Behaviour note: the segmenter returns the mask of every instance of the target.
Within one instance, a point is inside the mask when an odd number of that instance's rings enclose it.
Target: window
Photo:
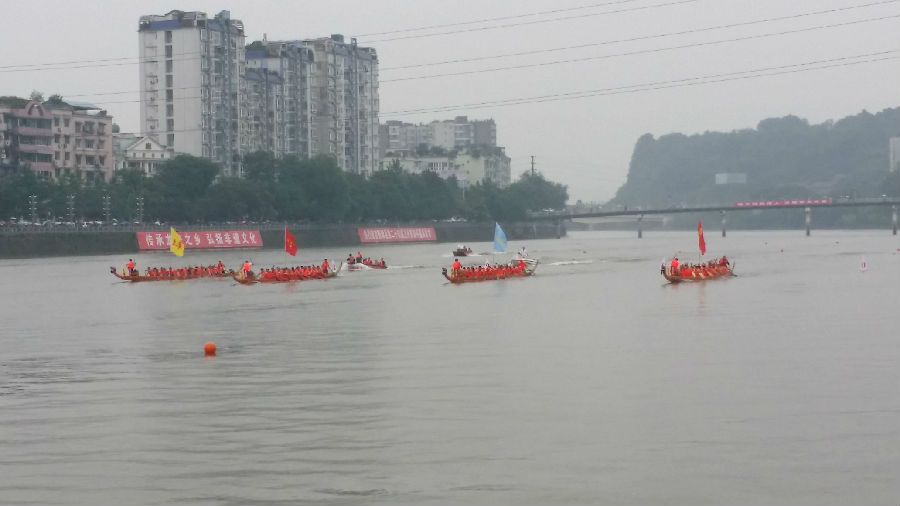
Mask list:
[[[171,75],[167,75],[166,78],[166,87],[168,88],[172,88],[173,86],[173,76]]]
[[[59,151],[55,151],[54,158],[55,160],[59,160],[60,158],[60,153]]]
[[[59,117],[57,116],[58,117],[54,117],[54,126],[56,126],[58,127],[60,123],[59,122]]]
[[[76,165],[80,165],[81,163],[82,155],[78,154],[76,154],[75,157],[75,161]]]
[[[64,135],[64,143],[67,144],[70,142],[70,136],[68,135]]]
[[[169,89],[167,90],[166,91],[166,99],[169,103],[170,102],[173,100],[173,90]]]
[[[105,145],[105,140],[103,139],[99,139],[97,143],[97,148],[100,149],[104,149]]]
[[[165,45],[165,54],[166,58],[172,58],[173,56],[173,52],[172,47],[171,45],[167,45],[166,47]]]
[[[70,159],[70,152],[66,151],[64,154],[64,159],[65,161],[69,161]]]
[[[165,43],[167,44],[171,44],[172,42],[172,31],[166,31],[165,34]]]
[[[173,72],[173,62],[170,58],[170,60],[166,60],[166,72],[169,73]]]
[[[175,142],[175,135],[172,133],[168,134],[167,135],[167,145],[170,147],[174,146]]]
[[[69,127],[70,123],[70,120],[67,118],[66,117],[63,121],[64,127]]]
[[[100,166],[101,165],[105,165],[105,161],[106,157],[104,156],[99,156],[98,158]]]
[[[166,109],[166,113],[168,117],[170,117],[174,116],[174,106],[171,104],[167,104]]]
[[[85,148],[92,149],[93,149],[94,145],[94,141],[91,139],[85,139],[84,143],[85,147]]]
[[[75,122],[75,131],[76,133],[80,133],[82,129],[82,123],[80,122]]]
[[[167,119],[167,130],[170,131],[174,131],[174,119]]]
[[[58,144],[60,141],[60,136],[59,134],[55,134],[54,137],[54,143]]]
[[[82,143],[82,139],[80,138],[76,138],[75,141],[75,146],[76,148],[80,148]]]
[[[145,143],[145,149],[147,150],[151,150],[152,148],[152,147],[151,143]]]

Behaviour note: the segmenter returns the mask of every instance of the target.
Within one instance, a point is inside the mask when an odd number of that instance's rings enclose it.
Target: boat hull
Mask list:
[[[677,274],[673,274],[670,267],[666,267],[664,271],[661,273],[665,279],[671,283],[694,282],[705,281],[722,278],[730,277],[734,276],[734,265],[728,265],[724,271],[717,268],[715,272],[705,275],[696,273],[692,276],[682,276]]]
[[[131,275],[123,275],[116,271],[115,267],[110,267],[110,273],[121,280],[132,282],[147,282],[170,281],[179,281],[197,279],[214,279],[227,278],[232,276],[233,271],[231,270],[226,271],[221,274],[209,274],[178,276],[173,277],[153,276],[139,275],[141,274]]]
[[[329,279],[336,277],[341,269],[343,264],[342,263],[338,265],[337,269],[331,270],[326,275],[319,277],[310,277],[297,279],[286,278],[282,279],[276,278],[260,278],[255,275],[247,277],[242,277],[240,272],[234,272],[232,278],[238,283],[248,285],[259,283],[286,283],[308,281]]]
[[[473,277],[455,276],[450,272],[446,268],[442,269],[442,274],[450,283],[457,284],[501,280],[506,279],[528,277],[533,275],[538,265],[538,260],[530,259],[526,261],[526,266],[524,270],[503,275],[498,275],[479,277]]]

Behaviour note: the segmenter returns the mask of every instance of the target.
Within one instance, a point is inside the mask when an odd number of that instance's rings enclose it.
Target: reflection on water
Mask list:
[[[709,255],[726,254],[737,261],[737,278],[670,286],[659,275],[659,258],[693,247],[695,233],[648,233],[640,240],[622,234],[576,233],[562,240],[527,241],[528,252],[542,261],[535,278],[450,286],[439,273],[449,262],[445,244],[379,246],[364,253],[407,268],[345,272],[338,279],[283,285],[240,286],[228,280],[135,284],[117,282],[106,270],[123,258],[95,257],[0,261],[3,329],[0,347],[0,504],[596,504],[729,503],[894,504],[900,502],[900,358],[896,341],[900,324],[900,261],[896,239],[884,232],[818,232],[808,239],[799,232],[732,232],[727,239],[709,238]],[[246,253],[197,253],[183,262],[238,264]],[[327,257],[344,258],[340,251],[309,249],[300,251],[300,264]],[[138,266],[181,263],[171,255],[142,254]],[[255,265],[281,264],[281,252],[252,252]],[[204,360],[202,346],[208,340],[218,344],[218,357]],[[856,260],[865,254],[869,270],[861,272]]]

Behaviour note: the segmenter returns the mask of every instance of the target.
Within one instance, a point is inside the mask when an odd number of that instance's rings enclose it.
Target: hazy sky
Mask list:
[[[223,9],[244,22],[248,43],[266,34],[270,40],[316,38],[339,32],[379,51],[381,72],[381,122],[392,118],[417,123],[463,115],[497,121],[498,141],[512,158],[514,178],[530,168],[530,156],[536,156],[536,168],[548,178],[568,185],[571,200],[604,201],[624,183],[634,143],[641,134],[694,133],[752,128],[763,118],[795,114],[813,123],[900,105],[900,0],[524,0],[290,1],[256,0],[155,2],[142,1],[2,0],[3,26],[0,30],[0,95],[27,96],[33,89],[104,106],[126,132],[138,129],[138,17],[147,14],[163,14],[173,9],[204,11],[212,15]],[[477,61],[441,63],[465,58]]]

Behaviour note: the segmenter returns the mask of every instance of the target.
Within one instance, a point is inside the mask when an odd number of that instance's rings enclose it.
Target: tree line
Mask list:
[[[145,223],[159,220],[171,223],[208,223],[245,220],[262,221],[362,222],[380,220],[404,221],[439,220],[460,217],[472,220],[519,220],[527,218],[528,211],[563,207],[568,198],[566,186],[546,180],[541,174],[526,173],[510,185],[501,188],[487,180],[461,187],[455,178],[444,180],[432,172],[411,175],[394,166],[366,177],[342,171],[332,157],[322,156],[309,159],[286,157],[278,159],[266,151],[245,155],[243,178],[224,177],[219,165],[209,160],[182,154],[160,164],[156,175],[149,177],[139,170],[117,170],[110,181],[84,179],[75,175],[65,175],[56,180],[46,180],[23,168],[0,178],[0,219],[23,217],[31,221],[30,196],[34,196],[39,221],[65,219],[71,214],[70,206],[74,195],[74,219],[79,220],[104,220],[107,205],[110,217],[123,221],[137,221],[140,200]]]
[[[834,121],[811,125],[807,120],[794,116],[761,120],[755,129],[687,135],[676,133],[655,138],[648,133],[637,140],[633,153],[626,182],[609,204],[633,208],[691,207],[709,205],[729,205],[738,201],[817,199],[849,200],[878,197],[897,198],[900,193],[900,180],[897,169],[889,167],[889,139],[900,135],[900,108],[890,108],[874,114],[866,111]],[[867,224],[884,224],[886,209],[847,209],[838,213],[817,213],[819,225],[852,226]],[[736,226],[794,226],[784,220],[797,220],[796,213],[767,213],[758,215],[742,214],[729,218]],[[716,184],[716,174],[744,174],[747,182],[740,184]],[[676,218],[689,225],[690,217]],[[823,214],[830,223],[822,223]]]

